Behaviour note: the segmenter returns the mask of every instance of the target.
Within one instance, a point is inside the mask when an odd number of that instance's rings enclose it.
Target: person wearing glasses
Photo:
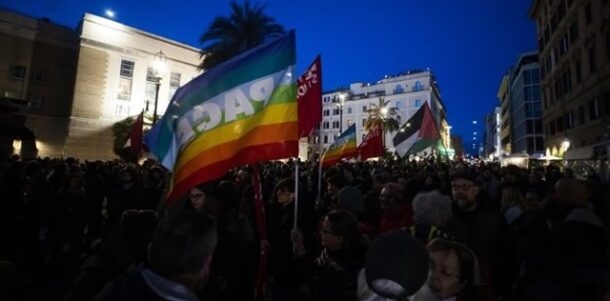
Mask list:
[[[292,237],[298,270],[304,284],[301,290],[306,300],[356,300],[358,272],[363,268],[367,249],[367,243],[360,231],[356,217],[348,210],[336,209],[327,214],[322,220],[320,231],[320,243],[322,250],[319,255],[315,258],[308,253],[303,240],[303,233],[298,229],[292,231]]]
[[[463,244],[455,241],[443,238],[438,238],[431,241],[426,248],[429,254],[430,260],[428,278],[425,285],[413,296],[409,299],[412,301],[461,300],[469,300],[474,301],[493,300],[488,286],[483,281],[479,266],[478,261],[473,251]]]
[[[499,297],[510,293],[510,287],[516,276],[519,260],[515,254],[519,254],[516,249],[515,235],[508,226],[502,214],[498,211],[483,205],[485,193],[481,193],[481,189],[474,174],[467,171],[462,171],[454,174],[451,178],[451,185],[453,204],[453,217],[449,220],[447,229],[456,239],[472,249],[478,258],[484,270],[489,270],[494,293]]]

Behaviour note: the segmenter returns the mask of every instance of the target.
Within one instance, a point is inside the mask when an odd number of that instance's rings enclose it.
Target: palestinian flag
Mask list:
[[[401,158],[405,158],[412,154],[418,153],[430,147],[436,147],[440,140],[440,134],[429,106],[426,101],[421,107],[401,128],[393,139],[394,147]]]

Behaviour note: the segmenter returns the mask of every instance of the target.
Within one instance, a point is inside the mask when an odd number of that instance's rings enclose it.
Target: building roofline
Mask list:
[[[81,20],[86,20],[98,24],[105,25],[117,30],[128,31],[157,40],[183,48],[186,48],[193,51],[200,52],[201,49],[191,46],[187,44],[175,41],[140,29],[106,18],[90,13],[86,12]]]

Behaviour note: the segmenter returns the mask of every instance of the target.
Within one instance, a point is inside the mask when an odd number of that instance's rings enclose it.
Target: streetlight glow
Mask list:
[[[110,9],[106,9],[105,14],[106,16],[110,18],[114,18],[115,16],[115,12]]]
[[[388,108],[385,107],[381,109],[381,111],[382,115],[383,115],[385,116],[388,112]]]

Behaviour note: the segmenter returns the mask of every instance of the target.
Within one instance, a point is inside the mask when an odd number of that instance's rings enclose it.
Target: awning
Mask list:
[[[564,154],[564,160],[585,160],[592,159],[593,157],[593,147],[591,146],[586,146],[588,147],[583,147],[567,150]]]

